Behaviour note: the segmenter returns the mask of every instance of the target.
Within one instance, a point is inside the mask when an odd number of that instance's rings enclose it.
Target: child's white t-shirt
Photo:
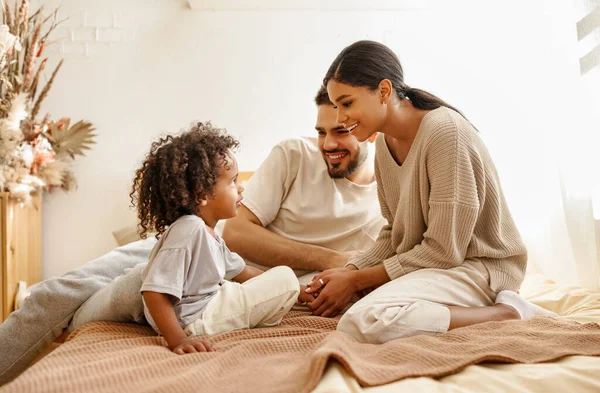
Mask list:
[[[150,291],[172,295],[174,309],[181,327],[184,328],[199,318],[210,299],[216,294],[225,279],[229,280],[240,274],[245,267],[243,259],[238,255],[229,251],[221,237],[214,238],[208,231],[204,222],[200,217],[193,215],[187,215],[179,218],[164,232],[151,252],[148,264],[141,274],[143,284],[140,291]],[[155,331],[160,332],[144,302],[144,310],[146,318]]]

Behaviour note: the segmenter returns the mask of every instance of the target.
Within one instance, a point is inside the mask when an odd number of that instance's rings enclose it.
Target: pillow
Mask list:
[[[113,232],[112,233],[119,247],[136,241],[141,239],[141,238],[137,230],[137,225],[131,225],[122,228]]]

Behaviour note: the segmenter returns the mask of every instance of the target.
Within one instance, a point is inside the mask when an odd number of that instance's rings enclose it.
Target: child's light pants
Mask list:
[[[185,332],[190,336],[213,335],[240,329],[277,325],[296,302],[299,294],[299,282],[292,269],[285,266],[277,266],[241,284],[227,281],[210,301],[203,312],[202,317],[186,327]]]

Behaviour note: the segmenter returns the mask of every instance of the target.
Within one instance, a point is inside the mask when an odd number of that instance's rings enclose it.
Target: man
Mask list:
[[[298,276],[311,272],[344,266],[349,255],[354,251],[363,249],[372,244],[384,222],[380,214],[374,177],[373,158],[369,159],[368,142],[360,143],[343,127],[336,122],[336,113],[333,105],[329,100],[326,89],[322,86],[315,99],[318,109],[316,129],[319,138],[300,138],[288,139],[276,145],[246,187],[242,204],[237,216],[227,221],[223,234],[223,238],[231,250],[241,255],[248,263],[263,269],[275,266],[286,265],[294,269]]]
[[[335,111],[327,96],[326,89],[322,88],[316,98],[318,109],[317,130],[319,134],[318,141],[304,138],[285,141],[275,147],[265,162],[253,176],[246,189],[244,204],[237,217],[226,225],[224,237],[229,247],[247,259],[259,264],[265,269],[271,266],[287,265],[297,270],[297,274],[343,266],[350,252],[364,248],[371,244],[384,221],[379,212],[372,159],[368,159],[367,144],[361,144],[336,122]],[[59,277],[46,280],[36,286],[19,311],[12,314],[0,327],[0,385],[10,381],[26,368],[42,350],[56,340],[68,326],[70,331],[84,323],[102,320],[144,322],[140,290],[141,282],[140,273],[156,240],[149,238],[116,249],[103,256]]]

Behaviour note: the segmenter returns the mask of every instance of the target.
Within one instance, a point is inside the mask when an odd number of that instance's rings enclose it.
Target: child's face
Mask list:
[[[201,208],[201,213],[209,215],[215,220],[227,219],[236,216],[237,211],[241,204],[243,188],[238,182],[238,166],[237,161],[231,153],[227,159],[227,164],[223,163],[220,169],[220,175],[215,186],[214,193],[214,198],[209,198],[205,207]]]

